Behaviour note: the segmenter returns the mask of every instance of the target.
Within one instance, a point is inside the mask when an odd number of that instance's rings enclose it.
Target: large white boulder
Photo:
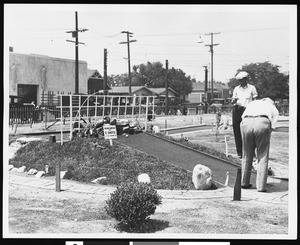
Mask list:
[[[45,176],[45,172],[43,171],[38,171],[35,176],[37,178],[41,178],[44,174]]]
[[[138,178],[138,182],[141,183],[148,183],[149,185],[150,181],[150,178],[148,174],[144,173],[143,173],[139,175]]]
[[[30,175],[35,175],[38,171],[35,169],[30,169],[27,174]]]
[[[199,164],[197,164],[194,168],[193,170],[192,181],[194,185],[197,190],[206,190],[211,188],[213,182],[212,179],[212,170],[207,167],[203,165]]]
[[[26,169],[26,166],[21,166],[23,167],[18,168],[17,172],[20,173],[24,173]]]

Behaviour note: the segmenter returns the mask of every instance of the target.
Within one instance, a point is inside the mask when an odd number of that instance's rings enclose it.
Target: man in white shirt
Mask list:
[[[241,159],[242,157],[242,141],[240,129],[240,124],[242,120],[241,117],[248,103],[249,103],[255,99],[258,95],[257,91],[254,85],[248,84],[248,73],[244,71],[240,71],[242,72],[237,73],[235,77],[240,83],[240,85],[236,86],[233,91],[232,102],[234,104],[232,113],[232,117],[233,129],[235,140],[237,154]]]
[[[257,172],[256,187],[259,192],[266,192],[266,187],[267,179],[270,142],[271,132],[275,129],[278,118],[279,113],[273,101],[269,98],[262,98],[264,99],[254,101],[248,104],[242,116],[242,121],[240,126],[242,138],[243,151],[242,164],[242,179],[241,184],[242,188],[249,188],[253,185],[250,184],[250,179],[255,148],[257,149],[257,155],[258,163]]]

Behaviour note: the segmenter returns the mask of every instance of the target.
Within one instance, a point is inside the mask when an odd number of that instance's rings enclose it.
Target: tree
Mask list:
[[[262,63],[255,63],[247,64],[237,71],[238,72],[243,70],[249,73],[249,83],[254,85],[256,87],[258,94],[260,98],[268,97],[274,100],[277,99],[289,99],[289,76],[279,72],[279,65],[274,65],[269,62],[264,62]],[[236,86],[240,83],[234,78],[229,80],[228,86],[233,89]]]
[[[164,87],[165,85],[166,74],[166,70],[161,62],[148,62],[145,64],[138,65],[133,67],[133,79],[132,84],[145,86],[152,87]],[[191,79],[191,77],[186,75],[181,69],[175,69],[173,66],[168,73],[168,84],[170,88],[171,88],[180,94],[187,94],[191,92],[193,88],[192,83],[195,79]]]

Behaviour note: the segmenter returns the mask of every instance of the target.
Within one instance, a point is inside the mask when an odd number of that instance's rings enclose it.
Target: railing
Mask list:
[[[35,108],[34,106],[10,106],[9,113],[9,124],[16,124],[16,123],[20,124],[24,124],[28,123],[37,122],[43,120],[43,110]]]

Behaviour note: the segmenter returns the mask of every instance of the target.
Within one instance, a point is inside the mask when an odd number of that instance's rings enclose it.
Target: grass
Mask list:
[[[25,146],[18,150],[14,158],[8,162],[16,167],[26,166],[27,171],[32,168],[44,171],[46,165],[50,166],[48,175],[55,175],[55,164],[60,163],[62,171],[67,171],[64,178],[84,182],[89,182],[97,178],[106,176],[108,179],[101,184],[118,185],[124,182],[136,182],[138,174],[146,173],[150,176],[152,185],[157,189],[194,189],[191,176],[191,172],[176,166],[150,155],[138,151],[120,144],[115,144],[112,148],[108,142],[101,138],[82,138],[78,137],[63,145],[40,141],[30,142]]]

